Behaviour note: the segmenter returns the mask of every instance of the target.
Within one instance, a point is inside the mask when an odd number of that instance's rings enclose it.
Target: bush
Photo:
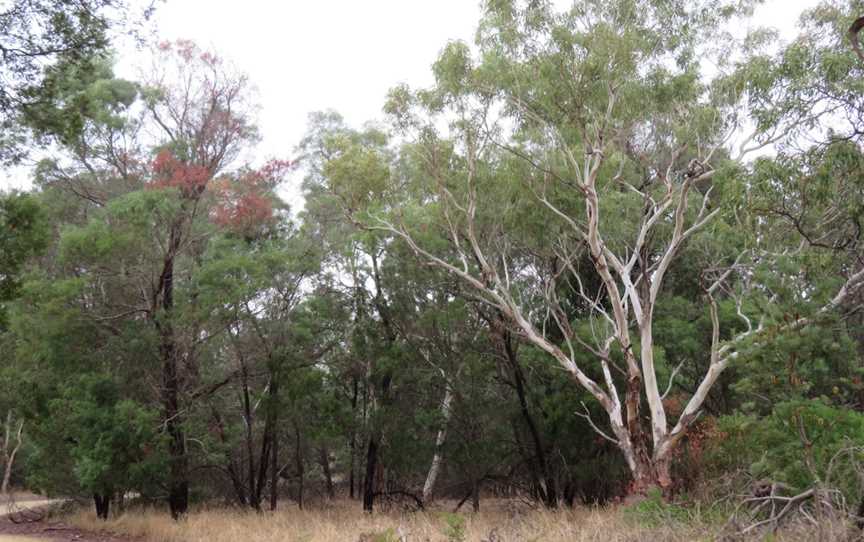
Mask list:
[[[848,502],[858,502],[863,494],[859,468],[864,462],[861,446],[864,441],[864,415],[848,409],[835,407],[820,399],[790,401],[777,404],[769,416],[762,418],[750,415],[736,414],[719,419],[719,436],[707,457],[708,469],[726,472],[737,468],[746,470],[754,479],[782,483],[797,492],[813,486],[818,483],[841,490]]]

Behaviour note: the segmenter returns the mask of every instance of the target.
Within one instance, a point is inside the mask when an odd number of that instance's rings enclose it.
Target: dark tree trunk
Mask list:
[[[185,436],[183,432],[180,405],[181,380],[178,368],[175,333],[173,325],[174,259],[180,247],[180,224],[175,224],[171,230],[168,251],[160,278],[157,296],[157,307],[161,307],[163,313],[155,315],[155,322],[160,335],[160,355],[162,362],[162,395],[164,414],[164,425],[169,438],[169,451],[170,459],[168,488],[169,492],[168,500],[172,518],[177,519],[186,513],[188,506],[188,496],[189,488]]]
[[[103,520],[107,520],[109,515],[110,501],[110,495],[96,493],[94,495],[94,499],[97,517]]]
[[[367,452],[363,492],[363,510],[370,513],[373,511],[375,494],[380,489],[376,483],[376,476],[380,468],[380,445],[382,438],[382,429],[378,427],[373,427],[370,432],[369,442]],[[386,342],[391,346],[396,342],[397,336],[391,321],[389,309],[384,298],[376,253],[372,252],[371,257],[375,290],[374,305],[380,317]],[[386,406],[389,402],[389,392],[392,381],[392,373],[388,371],[382,376],[380,390],[381,405]]]
[[[299,427],[295,422],[294,426],[295,430],[296,445],[295,450],[295,458],[298,480],[298,494],[297,501],[299,509],[303,509],[304,504],[303,500],[305,471],[304,466],[304,461],[302,451],[301,433]]]
[[[639,375],[632,375],[628,380],[625,398],[625,402],[627,414],[627,429],[631,437],[632,448],[629,459],[633,466],[631,470],[633,479],[628,497],[639,499],[646,495],[654,488],[660,489],[663,495],[668,498],[672,492],[671,471],[671,457],[657,458],[651,457],[649,432],[644,429],[639,413],[641,396],[642,380]]]
[[[278,405],[276,402],[278,399],[278,380],[275,376],[271,384],[271,395],[275,404],[270,405],[272,420],[271,436],[272,440],[270,451],[270,485],[270,511],[276,510],[278,498],[278,450],[279,436],[276,429],[278,421]]]
[[[349,486],[349,497],[352,501],[355,497],[355,473],[356,451],[356,429],[352,427],[350,441]],[[353,378],[352,415],[356,415],[357,404],[358,400],[358,382],[357,377]]]
[[[480,511],[480,492],[481,482],[478,478],[472,481],[472,489],[471,493],[472,501],[472,508],[475,513]]]
[[[857,519],[856,524],[859,529],[864,530],[864,495],[862,495],[857,511]]]
[[[245,361],[241,355],[241,373],[243,412],[245,423],[245,452],[247,460],[246,466],[249,489],[249,504],[251,508],[260,511],[260,505],[261,493],[260,489],[257,485],[257,474],[253,444],[253,424],[251,406],[251,401],[248,384],[248,373]]]
[[[524,375],[515,350],[512,338],[501,315],[497,315],[492,324],[493,332],[497,335],[500,345],[513,375],[514,385],[520,405],[520,413],[528,428],[534,450],[534,465],[531,470],[535,477],[535,485],[539,499],[547,508],[556,508],[558,503],[557,484],[547,463],[545,448],[535,420],[528,405],[527,394]]]
[[[370,513],[373,511],[375,491],[375,475],[377,470],[378,458],[378,436],[373,434],[370,438],[367,450],[366,469],[364,480],[363,495],[363,510]]]

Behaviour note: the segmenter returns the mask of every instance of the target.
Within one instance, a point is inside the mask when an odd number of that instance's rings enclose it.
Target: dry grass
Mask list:
[[[590,542],[685,542],[716,540],[722,525],[707,523],[698,518],[651,527],[639,524],[621,508],[582,508],[571,510],[551,511],[513,507],[512,503],[488,501],[481,513],[450,514],[442,512],[364,514],[359,508],[359,503],[340,501],[321,508],[299,511],[286,501],[279,512],[258,514],[234,509],[205,509],[194,511],[184,521],[174,522],[161,510],[131,512],[107,522],[98,521],[92,511],[80,512],[69,519],[72,524],[86,530],[100,530],[140,537],[147,540],[163,542],[235,542],[239,541],[356,542]],[[774,540],[818,540],[818,533],[800,531],[775,534]]]
[[[498,542],[534,541],[553,542],[616,542],[649,540],[660,541],[680,541],[709,540],[710,536],[698,529],[679,525],[650,529],[643,528],[625,520],[618,511],[609,509],[583,509],[555,511],[519,509],[502,502],[487,504],[479,514],[466,513],[457,515],[441,512],[363,514],[357,502],[336,502],[324,508],[300,511],[285,502],[281,511],[259,514],[236,510],[217,509],[196,511],[180,522],[172,522],[164,511],[140,511],[123,515],[106,523],[98,521],[92,511],[78,513],[69,520],[75,525],[86,530],[106,530],[163,542],[301,541],[306,542],[396,542],[400,539],[421,542],[457,541],[472,542],[492,540]]]
[[[0,534],[0,542],[52,542],[48,539],[42,538],[36,538],[29,536],[6,535]]]

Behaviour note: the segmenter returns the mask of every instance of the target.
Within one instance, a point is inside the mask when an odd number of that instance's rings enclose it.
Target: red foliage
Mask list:
[[[149,186],[156,188],[178,188],[183,196],[187,198],[196,198],[204,191],[211,176],[207,168],[203,166],[185,163],[178,159],[169,151],[164,150],[159,152],[151,165],[153,176]]]
[[[235,178],[224,178],[213,184],[217,202],[212,214],[214,222],[228,229],[245,234],[252,234],[261,227],[270,223],[273,217],[273,199],[272,192],[285,177],[292,164],[289,160],[271,160],[259,169],[247,171]]]
[[[213,217],[215,222],[220,225],[235,230],[249,230],[267,222],[272,218],[272,205],[269,199],[255,193],[244,193],[216,207]]]

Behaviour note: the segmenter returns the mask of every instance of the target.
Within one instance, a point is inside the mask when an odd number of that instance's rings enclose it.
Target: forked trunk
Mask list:
[[[625,399],[627,409],[626,432],[628,437],[623,446],[619,441],[619,446],[631,471],[632,481],[627,499],[639,499],[647,495],[654,488],[659,489],[664,496],[668,496],[672,486],[671,473],[671,459],[670,448],[665,449],[666,453],[659,457],[652,454],[649,435],[644,429],[639,412],[641,385],[643,380],[637,375],[632,375],[628,382]]]
[[[636,468],[633,473],[633,480],[630,491],[629,497],[637,497],[647,496],[653,491],[659,491],[662,496],[669,497],[672,486],[671,471],[671,461],[668,457],[659,459],[652,459],[643,463],[637,463]]]
[[[97,493],[94,495],[94,499],[97,517],[103,521],[108,519],[110,506],[110,495]]]

